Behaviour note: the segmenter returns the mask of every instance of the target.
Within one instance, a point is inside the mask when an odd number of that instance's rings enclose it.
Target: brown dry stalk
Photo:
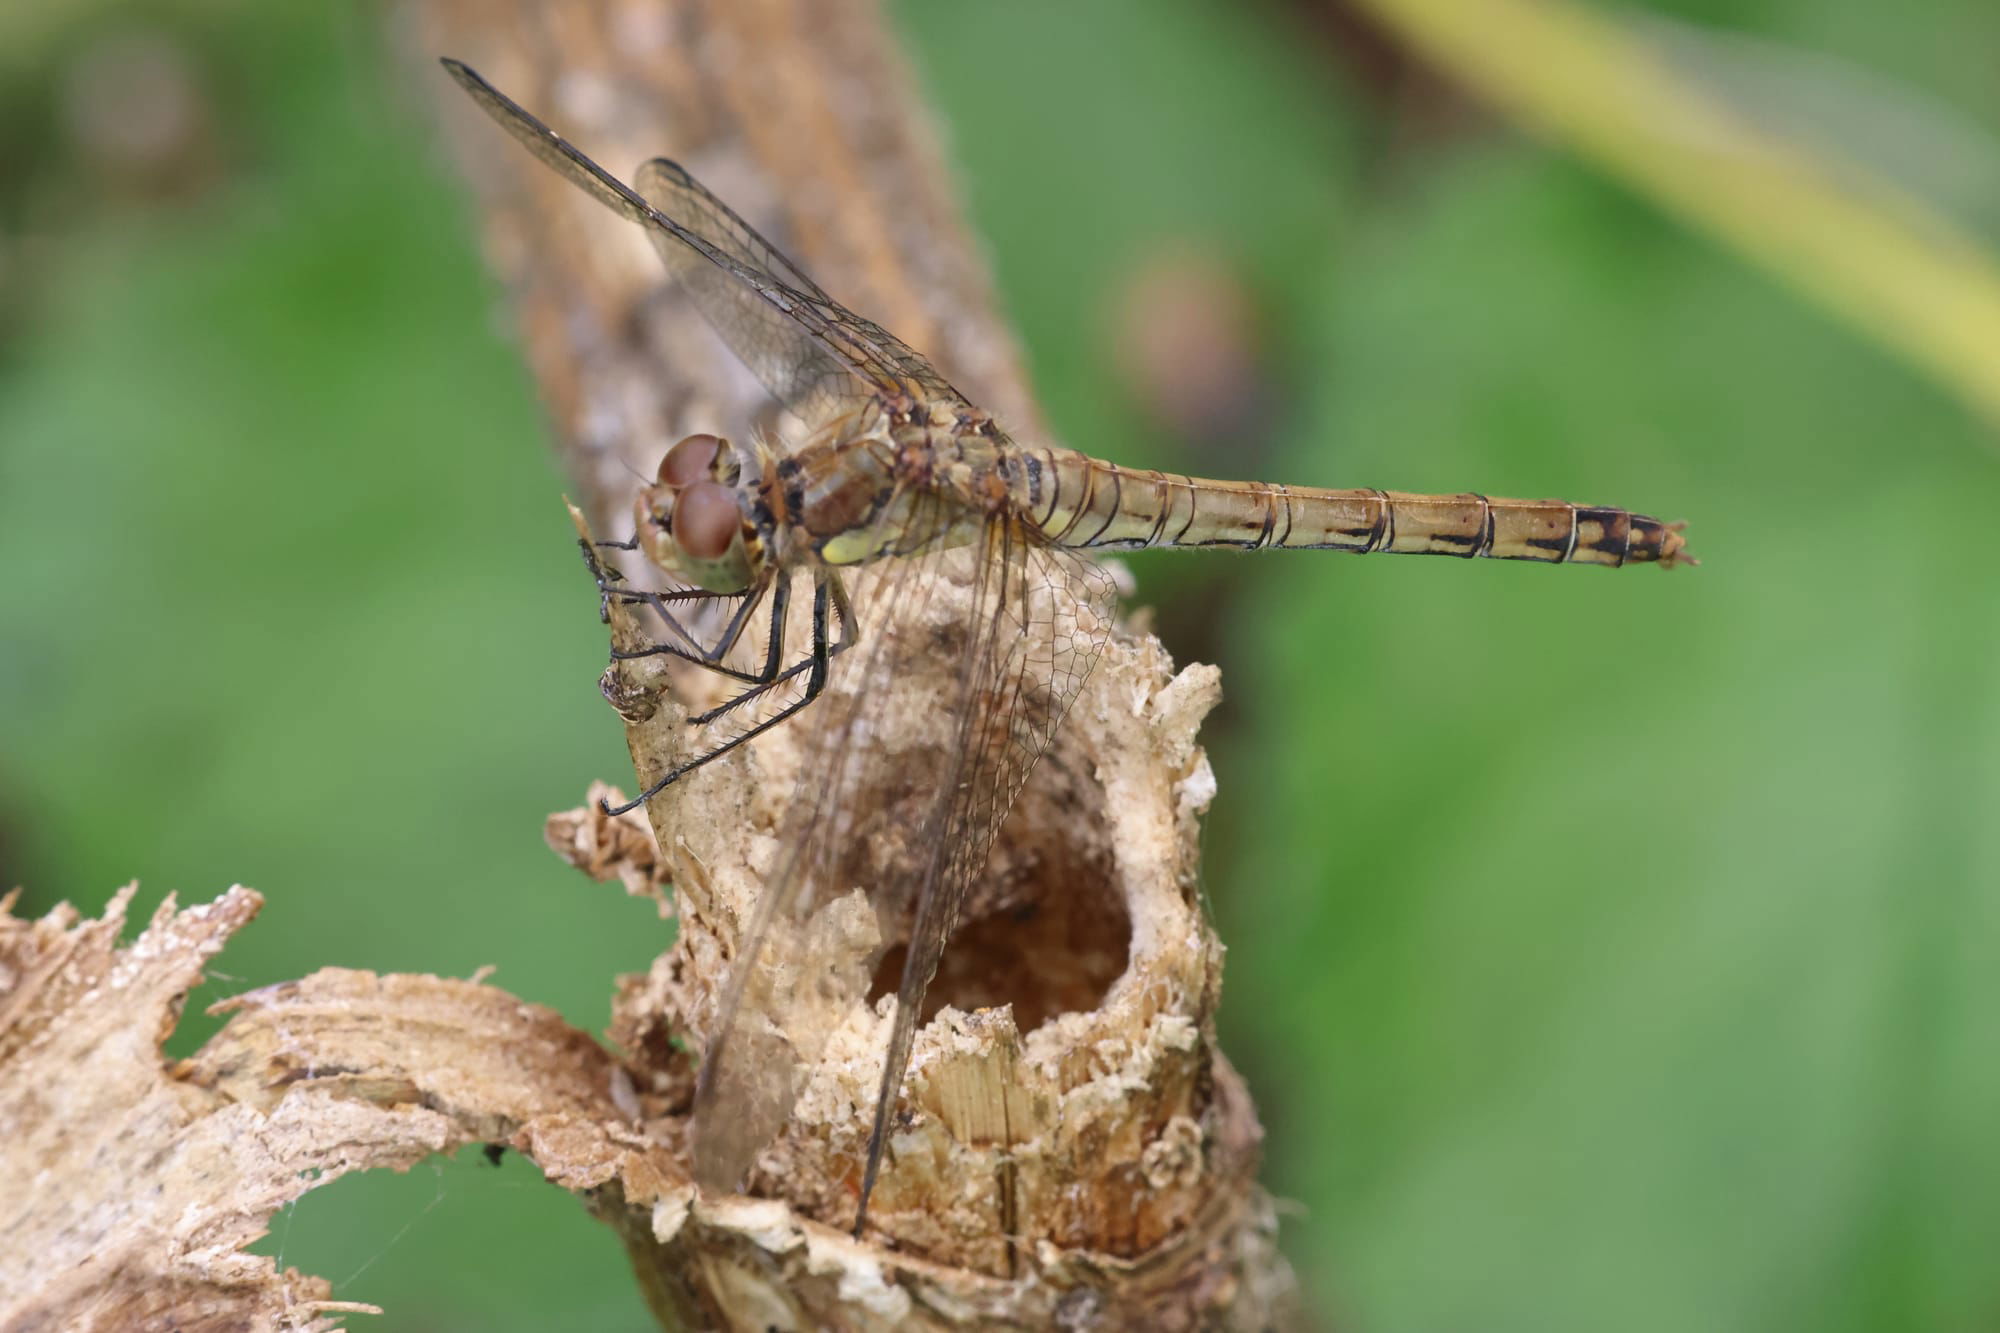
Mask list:
[[[229,1002],[230,1024],[193,1059],[169,1067],[157,1046],[204,963],[260,901],[246,889],[179,914],[169,904],[132,946],[115,947],[126,895],[100,920],[0,921],[0,1328],[329,1327],[341,1312],[324,1283],[240,1252],[277,1207],[334,1176],[488,1141],[517,1149],[615,1229],[663,1326],[750,1328],[1268,1328],[1292,1321],[1294,1296],[1269,1201],[1255,1183],[1260,1131],[1246,1092],[1213,1040],[1222,951],[1199,905],[1196,830],[1214,785],[1194,732],[1220,691],[1211,667],[1176,671],[1151,636],[1126,632],[1108,650],[1006,826],[931,993],[941,1011],[921,1031],[867,1237],[847,1236],[889,1012],[884,1004],[825,1014],[827,1056],[742,1197],[697,1193],[685,1158],[693,1064],[784,826],[802,728],[782,729],[668,790],[639,818],[608,819],[590,805],[550,819],[550,844],[594,876],[673,905],[680,937],[646,975],[619,982],[610,1052],[551,1013],[474,982],[329,970]],[[866,0],[613,0],[540,6],[495,0],[422,0],[399,14],[399,44],[446,119],[581,504],[601,533],[623,535],[635,481],[681,433],[747,428],[762,394],[670,292],[645,240],[497,134],[431,61],[461,57],[616,171],[661,152],[676,156],[855,308],[897,330],[1024,437],[1041,426],[902,59]],[[659,772],[705,683],[648,660],[606,674],[640,773]],[[945,681],[908,678],[903,716],[872,743],[883,771],[861,800],[892,808],[896,754],[939,743]],[[551,559],[565,539],[551,500]],[[613,636],[641,632],[620,612]]]

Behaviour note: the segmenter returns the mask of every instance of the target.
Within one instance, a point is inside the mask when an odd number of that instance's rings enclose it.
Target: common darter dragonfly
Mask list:
[[[738,688],[722,705],[693,715],[689,750],[624,810],[794,716],[814,727],[781,851],[740,949],[701,1066],[695,1104],[695,1175],[704,1186],[732,1190],[787,1120],[818,1045],[801,1007],[858,995],[855,983],[812,965],[811,924],[817,906],[856,883],[847,843],[858,837],[845,804],[871,762],[872,737],[903,702],[897,684],[917,654],[955,654],[945,752],[912,780],[901,853],[874,866],[870,895],[914,912],[856,1205],[855,1234],[863,1229],[927,987],[999,827],[1114,630],[1115,584],[1087,553],[1157,547],[1385,552],[1603,565],[1692,563],[1678,526],[1621,509],[1542,501],[1210,480],[1122,466],[1050,444],[1020,444],[903,341],[844,307],[672,160],[649,160],[627,187],[459,61],[446,69],[491,117],[547,165],[644,231],[697,309],[801,429],[742,443],[695,433],[670,447],[638,500],[634,547],[677,587],[645,594],[600,575],[605,592],[651,605],[668,636],[648,649],[719,673]],[[898,629],[948,581],[969,600],[958,634],[946,642]],[[835,671],[851,671],[859,685],[815,711]],[[799,596],[810,596],[804,635],[794,623]],[[719,605],[705,637],[695,609]]]

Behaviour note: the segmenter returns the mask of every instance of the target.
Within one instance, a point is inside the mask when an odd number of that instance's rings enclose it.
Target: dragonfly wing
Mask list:
[[[738,937],[736,955],[703,1056],[694,1111],[694,1175],[706,1188],[735,1189],[764,1147],[782,1130],[832,1028],[864,1000],[879,942],[857,890],[871,890],[886,901],[911,875],[915,849],[884,830],[917,829],[928,816],[929,781],[895,784],[886,777],[899,759],[885,725],[909,700],[896,686],[916,672],[929,679],[939,666],[922,661],[921,634],[902,635],[897,629],[922,621],[945,577],[936,555],[879,561],[850,575],[853,648],[833,657],[826,689],[815,705],[790,725],[803,730],[799,776],[785,808],[778,856],[765,878],[754,915]],[[914,507],[934,513],[946,498],[933,495]]]
[[[987,520],[973,546],[878,562],[855,601],[862,638],[818,708],[799,785],[788,811],[787,845],[742,945],[702,1071],[695,1112],[696,1174],[705,1185],[733,1189],[762,1148],[782,1129],[834,1023],[864,997],[872,969],[858,958],[855,887],[864,887],[886,930],[909,926],[909,948],[878,1096],[866,1180],[872,1185],[928,986],[968,890],[984,866],[997,830],[1109,637],[1115,610],[1115,586],[1101,568],[1046,543],[1037,530],[1010,513]]]
[[[678,225],[675,232],[651,230],[652,243],[714,329],[784,406],[808,416],[825,411],[863,390],[891,398],[967,403],[927,359],[878,324],[840,305],[792,261],[673,160],[658,157],[641,166],[636,178],[638,190],[660,215]],[[754,300],[742,278],[747,273],[761,278]],[[688,245],[687,237],[699,238],[703,246]]]
[[[635,187],[659,216],[677,225],[678,231],[649,225],[648,237],[665,266],[709,325],[782,406],[811,420],[836,413],[843,404],[883,392],[884,384],[862,377],[850,361],[812,329],[812,321],[831,329],[834,322],[820,310],[840,308],[799,268],[673,161],[658,157],[642,165],[635,178]],[[744,282],[745,272],[762,276],[762,288]],[[698,238],[708,249],[689,243],[688,237]],[[732,262],[726,265],[714,261],[715,254]]]
[[[647,223],[650,209],[643,199],[462,62],[444,58],[442,65],[488,116],[548,166],[606,206],[636,222]]]
[[[445,59],[445,68],[483,110],[538,158],[606,206],[641,226],[714,328],[783,405],[807,414],[874,396],[905,406],[924,398],[965,402],[928,360],[876,324],[847,310],[674,162],[656,158],[640,170],[643,194],[624,184],[463,63]]]
[[[960,669],[950,761],[921,841],[930,850],[914,888],[916,914],[899,989],[896,1012],[877,1096],[856,1230],[860,1228],[883,1155],[926,994],[970,888],[984,869],[996,835],[1032,770],[1050,744],[1114,629],[1117,593],[1111,575],[1099,565],[1048,542],[1040,529],[1012,512],[990,518],[981,535]]]

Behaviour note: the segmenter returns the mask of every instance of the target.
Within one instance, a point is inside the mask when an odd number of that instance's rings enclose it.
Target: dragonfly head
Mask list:
[[[748,513],[743,487],[746,471],[742,457],[727,441],[711,434],[693,434],[682,439],[663,456],[654,483],[640,490],[635,526],[643,551],[656,565],[704,590],[720,593],[743,592],[752,586],[755,574],[752,547],[757,535]]]

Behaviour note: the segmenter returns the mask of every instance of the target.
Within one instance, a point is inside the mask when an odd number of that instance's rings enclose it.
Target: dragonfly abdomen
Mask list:
[[[1036,521],[1058,545],[1094,549],[1133,549],[1159,547],[1323,549],[1596,564],[1691,563],[1677,526],[1618,508],[1574,505],[1560,500],[1515,500],[1473,494],[1435,495],[1365,489],[1337,490],[1257,482],[1220,481],[1134,469],[1064,451],[1034,451],[1021,498]]]

